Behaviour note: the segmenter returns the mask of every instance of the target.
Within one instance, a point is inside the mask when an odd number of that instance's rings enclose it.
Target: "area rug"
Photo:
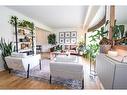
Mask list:
[[[34,80],[43,81],[44,82],[48,82],[49,83],[50,74],[50,70],[49,63],[50,65],[50,60],[46,59],[42,60],[42,68],[40,71],[39,66],[37,66],[30,71],[30,78],[32,78]],[[63,79],[58,77],[52,77],[52,84],[58,85],[62,85],[69,89],[81,89],[82,88],[81,85],[82,87],[81,81],[77,80],[68,79],[67,81],[67,79]],[[26,76],[26,72],[14,70],[11,72],[18,76],[23,77],[25,78]]]

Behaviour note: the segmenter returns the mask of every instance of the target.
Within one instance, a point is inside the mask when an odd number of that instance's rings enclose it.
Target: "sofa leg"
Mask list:
[[[29,76],[30,64],[28,64],[27,74],[27,78],[29,78]]]
[[[82,81],[82,89],[84,89],[84,78]]]
[[[41,60],[39,60],[39,61],[40,71],[41,69]]]
[[[51,78],[52,78],[50,74],[50,80],[49,81],[51,85]]]

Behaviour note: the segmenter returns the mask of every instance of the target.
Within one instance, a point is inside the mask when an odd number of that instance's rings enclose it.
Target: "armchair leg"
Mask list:
[[[39,60],[39,61],[40,71],[41,69],[41,60]]]
[[[52,78],[50,74],[50,80],[49,81],[51,85],[51,78]]]
[[[29,76],[30,64],[28,64],[27,74],[27,78],[29,78]]]
[[[11,72],[11,69],[8,70],[10,75]]]
[[[84,78],[82,81],[82,89],[84,89]]]

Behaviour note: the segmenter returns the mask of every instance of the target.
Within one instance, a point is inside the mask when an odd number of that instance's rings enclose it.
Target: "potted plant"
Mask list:
[[[56,43],[56,35],[54,34],[49,34],[48,39],[48,43],[52,45],[55,45]]]
[[[102,40],[101,39],[99,43],[100,47],[100,53],[107,53],[108,51],[109,49],[110,51],[112,44],[113,46],[113,41],[109,39],[108,39],[105,37],[103,37]]]
[[[1,37],[0,45],[0,49],[2,53],[2,58],[4,62],[4,67],[6,70],[10,70],[9,69],[6,63],[5,58],[7,56],[11,55],[12,51],[12,42],[10,42],[6,43],[5,40],[4,41]]]
[[[85,42],[84,41],[80,41],[78,44],[78,51],[79,55],[83,55],[85,48]]]
[[[55,45],[56,43],[56,35],[54,34],[49,34],[48,37],[48,44]],[[49,49],[51,50],[50,51],[52,52],[56,49],[53,47]]]

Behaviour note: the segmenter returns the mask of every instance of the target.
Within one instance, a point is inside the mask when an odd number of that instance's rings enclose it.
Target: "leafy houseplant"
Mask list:
[[[99,41],[100,47],[100,53],[107,53],[108,51],[109,49],[110,51],[112,44],[113,46],[113,41],[109,39],[108,39],[105,37],[104,36],[100,42]]]
[[[116,25],[116,19],[114,22],[114,27],[112,27],[113,33],[113,39],[120,39],[124,37],[125,27],[124,25]]]
[[[94,41],[95,43],[98,38],[99,40],[104,37],[107,37],[108,33],[108,29],[107,31],[105,28],[109,22],[108,19],[105,24],[103,25],[105,26],[103,26],[99,29],[93,31],[98,33],[95,34],[90,36],[89,38],[91,38],[91,41],[90,42]]]
[[[99,48],[99,44],[95,43],[97,44],[91,44],[86,47],[86,53],[83,54],[84,57],[88,58],[92,57],[90,58],[95,59],[96,56],[98,52]]]
[[[99,44],[102,45],[112,45],[113,44],[112,40],[108,39],[105,37],[104,37],[100,40]]]
[[[62,51],[62,45],[58,45],[57,47],[56,45],[55,51]]]
[[[48,43],[53,45],[56,44],[56,35],[54,34],[49,34],[48,39]]]
[[[88,58],[91,57],[93,59],[95,59],[96,56],[99,51],[99,48],[101,48],[99,45],[98,40],[105,39],[107,37],[108,33],[109,32],[105,29],[107,25],[109,22],[109,20],[107,20],[105,24],[99,29],[94,30],[95,34],[93,34],[90,36],[88,37],[91,38],[90,42],[93,42],[91,44],[86,47],[86,53],[83,55]]]
[[[0,45],[0,49],[2,52],[2,58],[4,62],[4,66],[6,70],[10,70],[9,69],[6,63],[5,58],[7,56],[11,55],[12,51],[12,42],[6,43],[4,39],[1,38]]]
[[[78,43],[78,47],[77,50],[78,48],[78,52],[81,56],[83,54],[86,49],[86,46],[85,41],[81,41]]]
[[[11,18],[9,22],[10,24],[14,26],[17,25],[18,27],[29,28],[32,32],[34,29],[34,23],[32,22],[30,22],[26,20],[22,20],[22,21],[18,19],[19,18],[15,16],[11,16]]]

